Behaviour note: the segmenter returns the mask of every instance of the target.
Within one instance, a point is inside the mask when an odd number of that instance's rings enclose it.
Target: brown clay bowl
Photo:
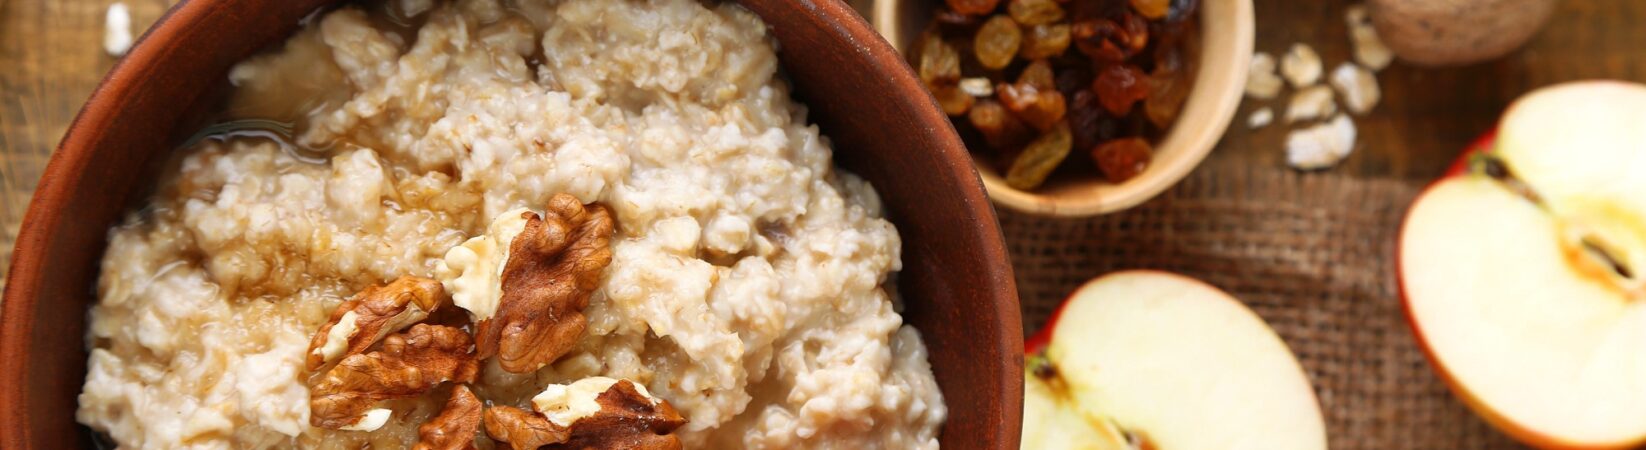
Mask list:
[[[1022,397],[1022,336],[1013,277],[995,215],[959,138],[895,50],[842,1],[746,0],[742,3],[765,19],[781,45],[780,57],[799,98],[810,106],[810,116],[833,141],[839,163],[875,184],[905,242],[899,290],[906,302],[906,319],[922,332],[951,415],[940,436],[945,449],[1017,449]],[[76,399],[86,372],[85,320],[109,226],[144,197],[153,181],[141,168],[154,166],[193,130],[184,124],[219,99],[230,65],[291,34],[301,18],[330,0],[191,0],[176,5],[111,72],[85,105],[51,160],[25,217],[0,315],[0,449],[92,448],[91,433],[75,422]]]
[[[1002,174],[988,164],[978,164],[988,195],[996,202],[1011,209],[1041,215],[1075,217],[1098,215],[1130,208],[1151,198],[1175,184],[1195,168],[1216,145],[1232,118],[1241,100],[1254,40],[1254,14],[1251,0],[1200,0],[1199,11],[1201,49],[1193,87],[1178,118],[1167,133],[1155,145],[1152,161],[1142,174],[1123,182],[1110,184],[1094,174],[1083,177],[1054,177],[1035,190],[1022,190],[1007,185]],[[943,4],[943,0],[873,0],[873,14],[875,27],[899,49],[909,48],[926,28],[934,12]]]

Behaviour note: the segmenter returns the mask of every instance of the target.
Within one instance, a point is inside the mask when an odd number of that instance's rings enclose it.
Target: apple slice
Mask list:
[[[1435,368],[1461,398],[1489,422],[1525,443],[1548,448],[1626,448],[1646,441],[1646,280],[1637,271],[1646,268],[1646,86],[1619,82],[1581,82],[1540,89],[1512,104],[1485,153],[1466,154],[1466,169],[1441,180],[1421,194],[1408,213],[1401,234],[1398,259],[1401,286],[1409,321]]]
[[[1326,448],[1325,428],[1311,385],[1285,343],[1257,316],[1238,301],[1212,286],[1183,276],[1153,271],[1125,271],[1103,276],[1084,285],[1069,298],[1035,342],[1045,346],[1031,349],[1027,371],[1023,449],[1250,449],[1281,450]]]

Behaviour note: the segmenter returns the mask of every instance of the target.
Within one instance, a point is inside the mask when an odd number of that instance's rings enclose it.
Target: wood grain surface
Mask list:
[[[117,59],[102,51],[105,13],[112,0],[0,0],[0,231],[0,274],[8,269],[14,240],[30,198],[50,155],[82,104]],[[126,1],[131,14],[134,33],[140,33],[161,16],[175,0]],[[0,286],[4,284],[4,275],[0,275]]]
[[[1357,150],[1344,164],[1319,176],[1388,177],[1421,185],[1440,175],[1462,147],[1494,124],[1506,105],[1521,94],[1536,87],[1571,80],[1601,78],[1646,81],[1646,57],[1637,44],[1645,41],[1646,2],[1595,0],[1563,0],[1548,26],[1526,47],[1499,60],[1462,68],[1428,69],[1396,63],[1377,74],[1384,99],[1373,111],[1356,119],[1360,137]],[[1328,71],[1351,57],[1344,12],[1351,1],[1256,0],[1257,25],[1255,50],[1279,56],[1294,42],[1308,43],[1321,55]],[[1258,103],[1247,99],[1218,147],[1200,170],[1217,170],[1228,165],[1283,166],[1286,129],[1277,125],[1254,131],[1243,126],[1247,115],[1259,106],[1272,106],[1278,115],[1284,111],[1284,99]]]

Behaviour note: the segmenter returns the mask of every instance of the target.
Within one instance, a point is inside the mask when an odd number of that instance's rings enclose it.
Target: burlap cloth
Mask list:
[[[1284,169],[1262,168],[1212,171],[1203,168],[1163,195],[1143,205],[1121,213],[1086,219],[1048,219],[999,209],[1001,222],[1015,267],[1027,333],[1032,333],[1069,292],[1094,276],[1121,269],[1143,268],[1167,270],[1199,278],[1230,292],[1260,314],[1286,340],[1310,376],[1327,422],[1332,449],[1476,449],[1521,448],[1470,413],[1432,372],[1404,319],[1394,272],[1394,247],[1401,217],[1419,188],[1393,180],[1356,179],[1330,174],[1301,174]]]

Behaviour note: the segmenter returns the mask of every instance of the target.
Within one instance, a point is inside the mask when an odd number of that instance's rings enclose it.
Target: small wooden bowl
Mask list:
[[[1254,20],[1251,0],[1200,0],[1199,18],[1201,25],[1202,49],[1194,86],[1175,124],[1156,146],[1152,162],[1142,174],[1121,184],[1110,183],[1095,176],[1075,178],[1054,177],[1037,190],[1025,191],[1008,186],[1000,174],[989,164],[976,164],[990,197],[996,202],[1015,210],[1044,215],[1074,217],[1097,215],[1122,210],[1152,198],[1186,176],[1214,147],[1231,120],[1242,96],[1253,46]],[[907,49],[927,26],[934,11],[943,0],[874,0],[873,21],[876,28],[899,50]]]
[[[902,271],[898,277],[906,322],[917,326],[930,350],[930,360],[950,413],[939,439],[945,449],[1016,450],[1021,419],[1023,343],[1014,279],[997,221],[960,140],[897,52],[841,1],[799,2],[788,0],[745,0],[741,3],[765,19],[780,46],[779,56],[797,97],[808,104],[809,116],[834,143],[838,163],[872,181],[903,238]],[[0,312],[0,447],[8,450],[95,448],[88,430],[75,422],[76,398],[86,377],[86,309],[96,301],[95,285],[109,227],[152,190],[155,179],[145,176],[194,130],[188,118],[210,109],[226,86],[229,66],[290,35],[302,18],[332,0],[185,0],[176,5],[108,75],[73,123],[49,163],[25,217]]]

